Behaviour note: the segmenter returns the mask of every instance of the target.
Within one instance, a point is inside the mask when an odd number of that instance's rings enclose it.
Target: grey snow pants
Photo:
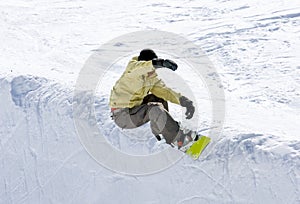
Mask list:
[[[179,126],[178,122],[174,120],[171,116],[168,111],[168,107],[167,102],[162,99],[157,97],[152,94],[149,94],[144,98],[143,103],[139,106],[131,108],[126,108],[118,109],[112,112],[112,118],[116,124],[118,126],[123,129],[130,129],[138,127],[150,121],[150,125],[152,132],[156,137],[160,134],[165,138],[167,144],[171,144],[174,140],[177,135],[179,130]]]

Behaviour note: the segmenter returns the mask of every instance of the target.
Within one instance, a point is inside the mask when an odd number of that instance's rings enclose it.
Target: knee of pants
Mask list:
[[[163,104],[159,102],[149,102],[148,105],[150,110],[153,111],[157,112],[158,113],[165,112],[165,110]]]
[[[113,118],[114,121],[117,126],[123,129],[130,129],[138,127],[133,123],[133,121],[131,119],[129,114],[124,111],[120,113],[115,115]]]
[[[152,103],[148,104],[149,106],[149,119],[152,121],[157,121],[158,119],[159,118],[164,117],[162,118],[166,118],[166,109],[165,111],[164,107],[162,103]]]

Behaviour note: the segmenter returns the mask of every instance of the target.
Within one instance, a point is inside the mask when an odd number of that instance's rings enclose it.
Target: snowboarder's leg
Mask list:
[[[175,142],[179,148],[186,143],[186,139],[189,134],[184,133],[180,128],[178,122],[174,120],[167,110],[164,107],[162,103],[156,102],[148,102],[147,104],[143,104],[139,106],[132,108],[126,108],[117,110],[113,112],[113,118],[115,122],[119,127],[127,129],[135,128],[140,126],[150,121],[150,125],[152,132],[155,136],[162,134],[166,141],[166,143],[171,144]]]
[[[158,97],[153,94],[148,94],[143,100],[142,104],[148,104],[150,102],[157,102],[162,103],[162,104],[164,108],[164,109],[168,111],[169,110],[168,107],[168,102],[163,99]],[[154,124],[156,123],[151,123],[151,128],[153,133],[159,142],[162,139],[159,132],[158,133],[154,130],[156,130],[159,128]]]
[[[145,115],[147,115],[148,108],[146,104],[144,104],[139,106],[131,108],[126,108],[118,109],[112,112],[112,118],[116,124],[117,125],[121,128],[124,129],[132,129],[140,126],[150,121],[148,120],[150,119],[145,118]]]
[[[132,108],[127,108],[119,109],[113,112],[113,116],[112,117],[116,124],[120,127],[124,129],[130,129],[138,127],[150,121],[150,125],[152,132],[155,136],[162,134],[168,144],[171,144],[176,136],[179,130],[179,126],[177,121],[175,121],[164,107],[162,103],[156,102],[148,102],[147,104],[143,104],[139,106]]]
[[[173,142],[179,131],[179,126],[178,122],[174,120],[167,110],[163,107],[162,103],[160,103],[151,102],[147,104],[148,106],[148,110],[147,114],[145,118],[149,119],[152,132],[156,135],[161,134],[162,134],[168,144],[170,144]]]
[[[183,147],[188,145],[190,142],[195,141],[199,138],[198,137],[195,131],[193,131],[185,129],[185,130],[181,129],[177,121],[175,121],[166,109],[164,109],[163,105],[160,103],[151,103],[151,102],[147,104],[149,108],[148,115],[150,122],[150,124],[153,134],[157,135],[158,134],[162,134],[168,144],[172,144],[178,147],[179,149]]]
[[[117,126],[118,126],[123,129],[130,129],[138,127],[131,121],[130,113],[129,115],[129,109],[127,108],[121,108],[123,109],[118,109],[113,111],[112,114],[112,118]]]
[[[162,134],[165,139],[169,144],[173,141],[177,134],[179,130],[179,126],[177,121],[174,120],[166,109],[165,109],[163,104],[159,102],[148,102],[147,104],[143,104],[139,106],[129,109],[129,112],[131,123],[138,127],[150,121],[150,125],[152,132],[155,136]]]

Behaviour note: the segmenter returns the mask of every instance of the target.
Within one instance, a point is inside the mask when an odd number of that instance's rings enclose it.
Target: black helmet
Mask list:
[[[138,61],[147,61],[157,58],[157,56],[155,52],[153,50],[149,49],[143,49],[140,53],[139,58],[138,56]]]

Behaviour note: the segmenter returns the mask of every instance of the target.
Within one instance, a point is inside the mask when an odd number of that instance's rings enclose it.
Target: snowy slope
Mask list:
[[[90,157],[80,143],[73,126],[71,104],[77,101],[72,101],[72,91],[44,78],[19,76],[15,78],[10,82],[4,79],[1,80],[1,107],[5,107],[1,110],[1,175],[5,175],[1,178],[1,203],[118,203],[125,199],[127,203],[244,203],[295,203],[299,202],[300,141],[291,141],[272,135],[252,133],[241,133],[237,134],[237,130],[224,131],[224,136],[213,151],[207,158],[197,161],[192,161],[189,157],[185,157],[167,170],[149,176],[126,176],[112,172],[100,166]],[[113,142],[119,141],[120,146],[116,146],[125,152],[139,155],[147,148],[148,154],[154,147],[154,152],[162,149],[155,149],[154,138],[149,141],[142,141],[138,138],[125,138],[110,121],[106,121],[105,128],[112,128],[114,135]],[[79,100],[91,100],[91,94],[83,94]],[[107,108],[107,104],[100,101],[97,108]],[[87,109],[84,113],[87,121],[90,117]],[[147,132],[145,128],[137,131]]]
[[[167,1],[161,2],[141,1],[58,1],[54,2],[14,0],[0,3],[1,54],[0,85],[0,203],[185,203],[300,203],[300,141],[299,137],[300,103],[299,34],[300,4],[295,1],[193,1]],[[156,142],[146,125],[135,131],[122,131],[115,126],[109,118],[108,97],[109,89],[121,73],[122,65],[128,58],[120,60],[113,70],[106,75],[106,80],[95,97],[88,92],[84,92],[78,97],[73,97],[74,85],[79,72],[87,58],[105,42],[123,34],[144,29],[159,29],[180,34],[200,46],[216,67],[223,83],[226,99],[226,119],[222,136],[216,146],[208,156],[197,161],[193,161],[186,155],[172,166],[157,173],[143,176],[124,175],[112,171],[102,166],[92,158],[82,145],[75,130],[73,118],[75,113],[88,122],[91,118],[91,110],[84,105],[95,99],[95,111],[98,124],[105,137],[115,148],[132,155],[144,155],[156,153],[167,149],[166,145]],[[198,87],[195,92],[201,117],[199,129],[206,133],[205,129],[210,128],[210,103],[206,91]],[[171,113],[177,118],[181,118],[181,109],[172,105]],[[74,113],[72,107],[74,103],[81,104],[82,111]],[[177,72],[184,77],[187,67],[183,63]],[[190,75],[188,81],[191,86],[199,79]],[[184,120],[185,125],[191,126],[195,125]]]

